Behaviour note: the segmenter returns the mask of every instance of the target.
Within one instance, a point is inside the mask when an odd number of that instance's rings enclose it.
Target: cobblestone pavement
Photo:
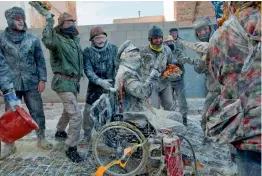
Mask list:
[[[25,176],[29,175],[34,176],[42,175],[46,176],[75,175],[79,176],[86,175],[90,175],[96,171],[96,167],[91,158],[91,155],[88,151],[88,147],[82,145],[78,146],[80,153],[86,160],[80,164],[75,164],[71,162],[66,158],[65,153],[66,148],[63,142],[58,142],[54,140],[54,135],[56,131],[56,124],[62,112],[62,104],[44,104],[46,118],[46,131],[47,139],[51,141],[54,145],[54,149],[50,151],[42,150],[36,147],[36,136],[33,132],[16,142],[17,150],[15,154],[0,162],[0,176],[16,176],[20,175]],[[200,126],[200,120],[201,116],[200,114],[204,99],[189,99],[188,102],[190,111],[188,126],[188,130],[186,137],[193,146],[195,151],[197,160],[201,162],[204,166],[203,168],[199,168],[199,175],[209,176],[217,176],[229,174],[233,175],[236,171],[236,165],[231,161],[229,151],[226,146],[220,146],[215,143],[203,145],[203,133]],[[190,154],[189,147],[184,140],[182,143],[182,153]],[[0,104],[0,114],[4,114],[4,106]],[[84,109],[83,103],[81,106],[82,110]],[[191,169],[187,167],[188,172]],[[2,148],[3,150],[3,143]]]

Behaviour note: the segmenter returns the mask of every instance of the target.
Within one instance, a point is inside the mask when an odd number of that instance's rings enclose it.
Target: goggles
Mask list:
[[[97,35],[99,36],[95,36],[93,40],[96,42],[105,42],[107,38],[106,35]]]
[[[16,15],[13,19],[20,22],[24,22],[25,20],[24,16],[20,15]]]
[[[209,26],[205,26],[205,27],[198,29],[196,31],[198,35],[202,35],[206,33],[210,33],[210,27]]]

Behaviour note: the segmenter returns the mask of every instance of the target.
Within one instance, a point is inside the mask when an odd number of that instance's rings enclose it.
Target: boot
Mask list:
[[[82,157],[81,158],[78,152],[77,153],[77,148],[76,146],[74,147],[68,147],[67,152],[66,150],[66,155],[71,161],[75,163],[79,163],[83,161],[84,161]]]
[[[3,150],[1,154],[0,152],[0,160],[3,160],[9,156],[16,152],[17,148],[16,149],[15,143],[10,143],[12,144],[5,144],[4,146],[4,150]]]
[[[83,138],[80,142],[80,144],[82,144],[86,146],[87,146],[89,154],[90,153],[92,152],[92,145],[91,132],[84,132],[84,134]]]
[[[61,132],[57,131],[55,135],[55,139],[61,141],[65,141],[67,138],[67,133],[64,131]]]
[[[90,144],[91,140],[91,131],[89,132],[90,131],[85,131],[84,134],[84,136],[82,140],[81,139],[81,144],[86,144],[84,145]]]
[[[187,117],[183,117],[183,125],[187,127]]]
[[[52,144],[46,140],[45,135],[45,130],[43,129],[39,129],[41,130],[35,130],[36,132],[37,137],[38,141],[37,142],[37,146],[43,149],[49,150],[53,148],[53,144]]]

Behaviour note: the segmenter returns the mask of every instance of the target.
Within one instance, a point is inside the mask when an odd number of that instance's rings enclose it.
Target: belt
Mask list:
[[[68,80],[70,80],[78,83],[80,81],[81,77],[72,76],[68,75],[61,74],[59,73],[55,73],[55,77],[62,78]]]

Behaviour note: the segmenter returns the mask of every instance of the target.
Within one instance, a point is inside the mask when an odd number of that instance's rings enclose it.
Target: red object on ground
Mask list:
[[[8,144],[13,142],[23,137],[32,131],[32,130],[39,129],[38,125],[36,123],[28,113],[22,108],[18,106],[16,106],[16,111],[13,111],[10,109],[7,110],[0,119],[0,140]]]
[[[165,158],[166,165],[168,173],[168,176],[182,176],[184,175],[183,164],[182,155],[180,149],[180,141],[179,137],[175,136],[171,136],[173,137],[164,137],[163,139],[163,143]]]

